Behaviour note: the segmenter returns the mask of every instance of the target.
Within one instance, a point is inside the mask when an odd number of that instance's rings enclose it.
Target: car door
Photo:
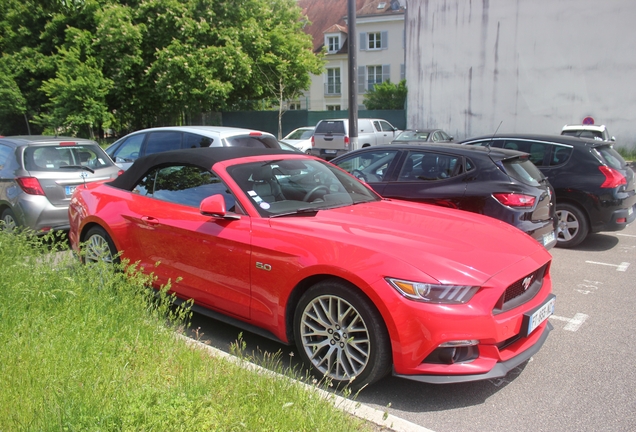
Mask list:
[[[463,208],[466,185],[464,178],[467,171],[464,158],[460,156],[436,151],[412,150],[403,156],[398,175],[386,184],[382,193],[383,197],[433,204],[453,208]]]
[[[197,303],[244,318],[249,318],[251,300],[250,291],[251,224],[249,216],[236,214],[237,219],[224,219],[201,215],[198,208],[202,198],[221,193],[225,198],[228,211],[238,210],[234,197],[215,174],[197,167],[185,166],[169,166],[152,171],[140,181],[133,191],[136,196],[131,202],[129,220],[132,239],[142,252],[140,265],[152,269],[162,285],[171,280],[173,291],[185,298],[193,298]]]
[[[381,195],[385,187],[396,168],[401,151],[397,150],[375,149],[369,148],[364,150],[358,151],[340,158],[334,163],[338,166],[367,184]]]

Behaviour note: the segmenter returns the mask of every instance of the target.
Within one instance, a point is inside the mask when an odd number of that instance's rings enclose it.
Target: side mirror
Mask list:
[[[240,216],[236,215],[227,215],[227,213],[224,196],[220,194],[216,194],[206,198],[201,201],[199,208],[201,214],[207,216],[219,218],[240,219]]]

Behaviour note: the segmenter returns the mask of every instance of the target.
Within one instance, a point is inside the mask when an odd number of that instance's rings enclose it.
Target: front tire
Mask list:
[[[85,263],[105,262],[111,264],[115,264],[119,263],[119,257],[114,243],[106,231],[102,227],[96,226],[89,229],[86,235],[83,247],[83,255],[82,257]]]
[[[584,213],[577,207],[568,203],[556,204],[556,214],[558,221],[558,225],[557,242],[556,246],[564,248],[571,248],[580,244],[587,236],[589,232],[589,226]]]
[[[392,364],[390,339],[382,318],[376,308],[361,292],[347,284],[339,281],[327,280],[313,286],[303,294],[296,308],[294,319],[294,332],[297,347],[304,362],[320,377],[329,380],[338,388],[348,386],[354,390],[377,381],[388,373]]]

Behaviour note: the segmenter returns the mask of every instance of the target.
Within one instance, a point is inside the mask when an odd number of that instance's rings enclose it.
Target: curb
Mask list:
[[[292,379],[242,359],[206,344],[183,335],[176,335],[190,345],[207,351],[211,356],[224,359],[245,368],[259,373],[272,375],[274,377],[293,381],[311,391],[317,392],[323,399],[331,401],[336,408],[379,426],[395,432],[435,432],[431,430],[385,412],[346,398],[337,395],[307,384]]]

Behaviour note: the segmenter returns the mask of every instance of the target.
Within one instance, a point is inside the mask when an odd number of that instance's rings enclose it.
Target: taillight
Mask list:
[[[250,132],[249,135],[252,136],[262,136],[262,133],[260,132]]]
[[[75,146],[76,144],[76,142],[67,141],[63,141],[58,144],[62,147]]]
[[[512,193],[496,193],[492,195],[502,204],[509,207],[530,208],[534,206],[536,199],[534,196],[522,194]]]
[[[315,147],[315,140],[313,135],[311,138],[311,143],[312,147]]]
[[[614,169],[603,165],[598,167],[605,177],[605,180],[600,187],[603,188],[614,188],[627,183],[626,179],[621,173]]]
[[[122,169],[120,169],[117,174],[117,176],[119,176],[123,174],[124,172],[124,170]]]
[[[45,194],[37,178],[33,177],[20,177],[15,179],[16,180],[21,189],[26,193],[32,195],[45,195]]]
[[[347,149],[348,150],[350,146],[350,142],[349,137],[345,135],[344,138],[344,145],[345,149]]]

